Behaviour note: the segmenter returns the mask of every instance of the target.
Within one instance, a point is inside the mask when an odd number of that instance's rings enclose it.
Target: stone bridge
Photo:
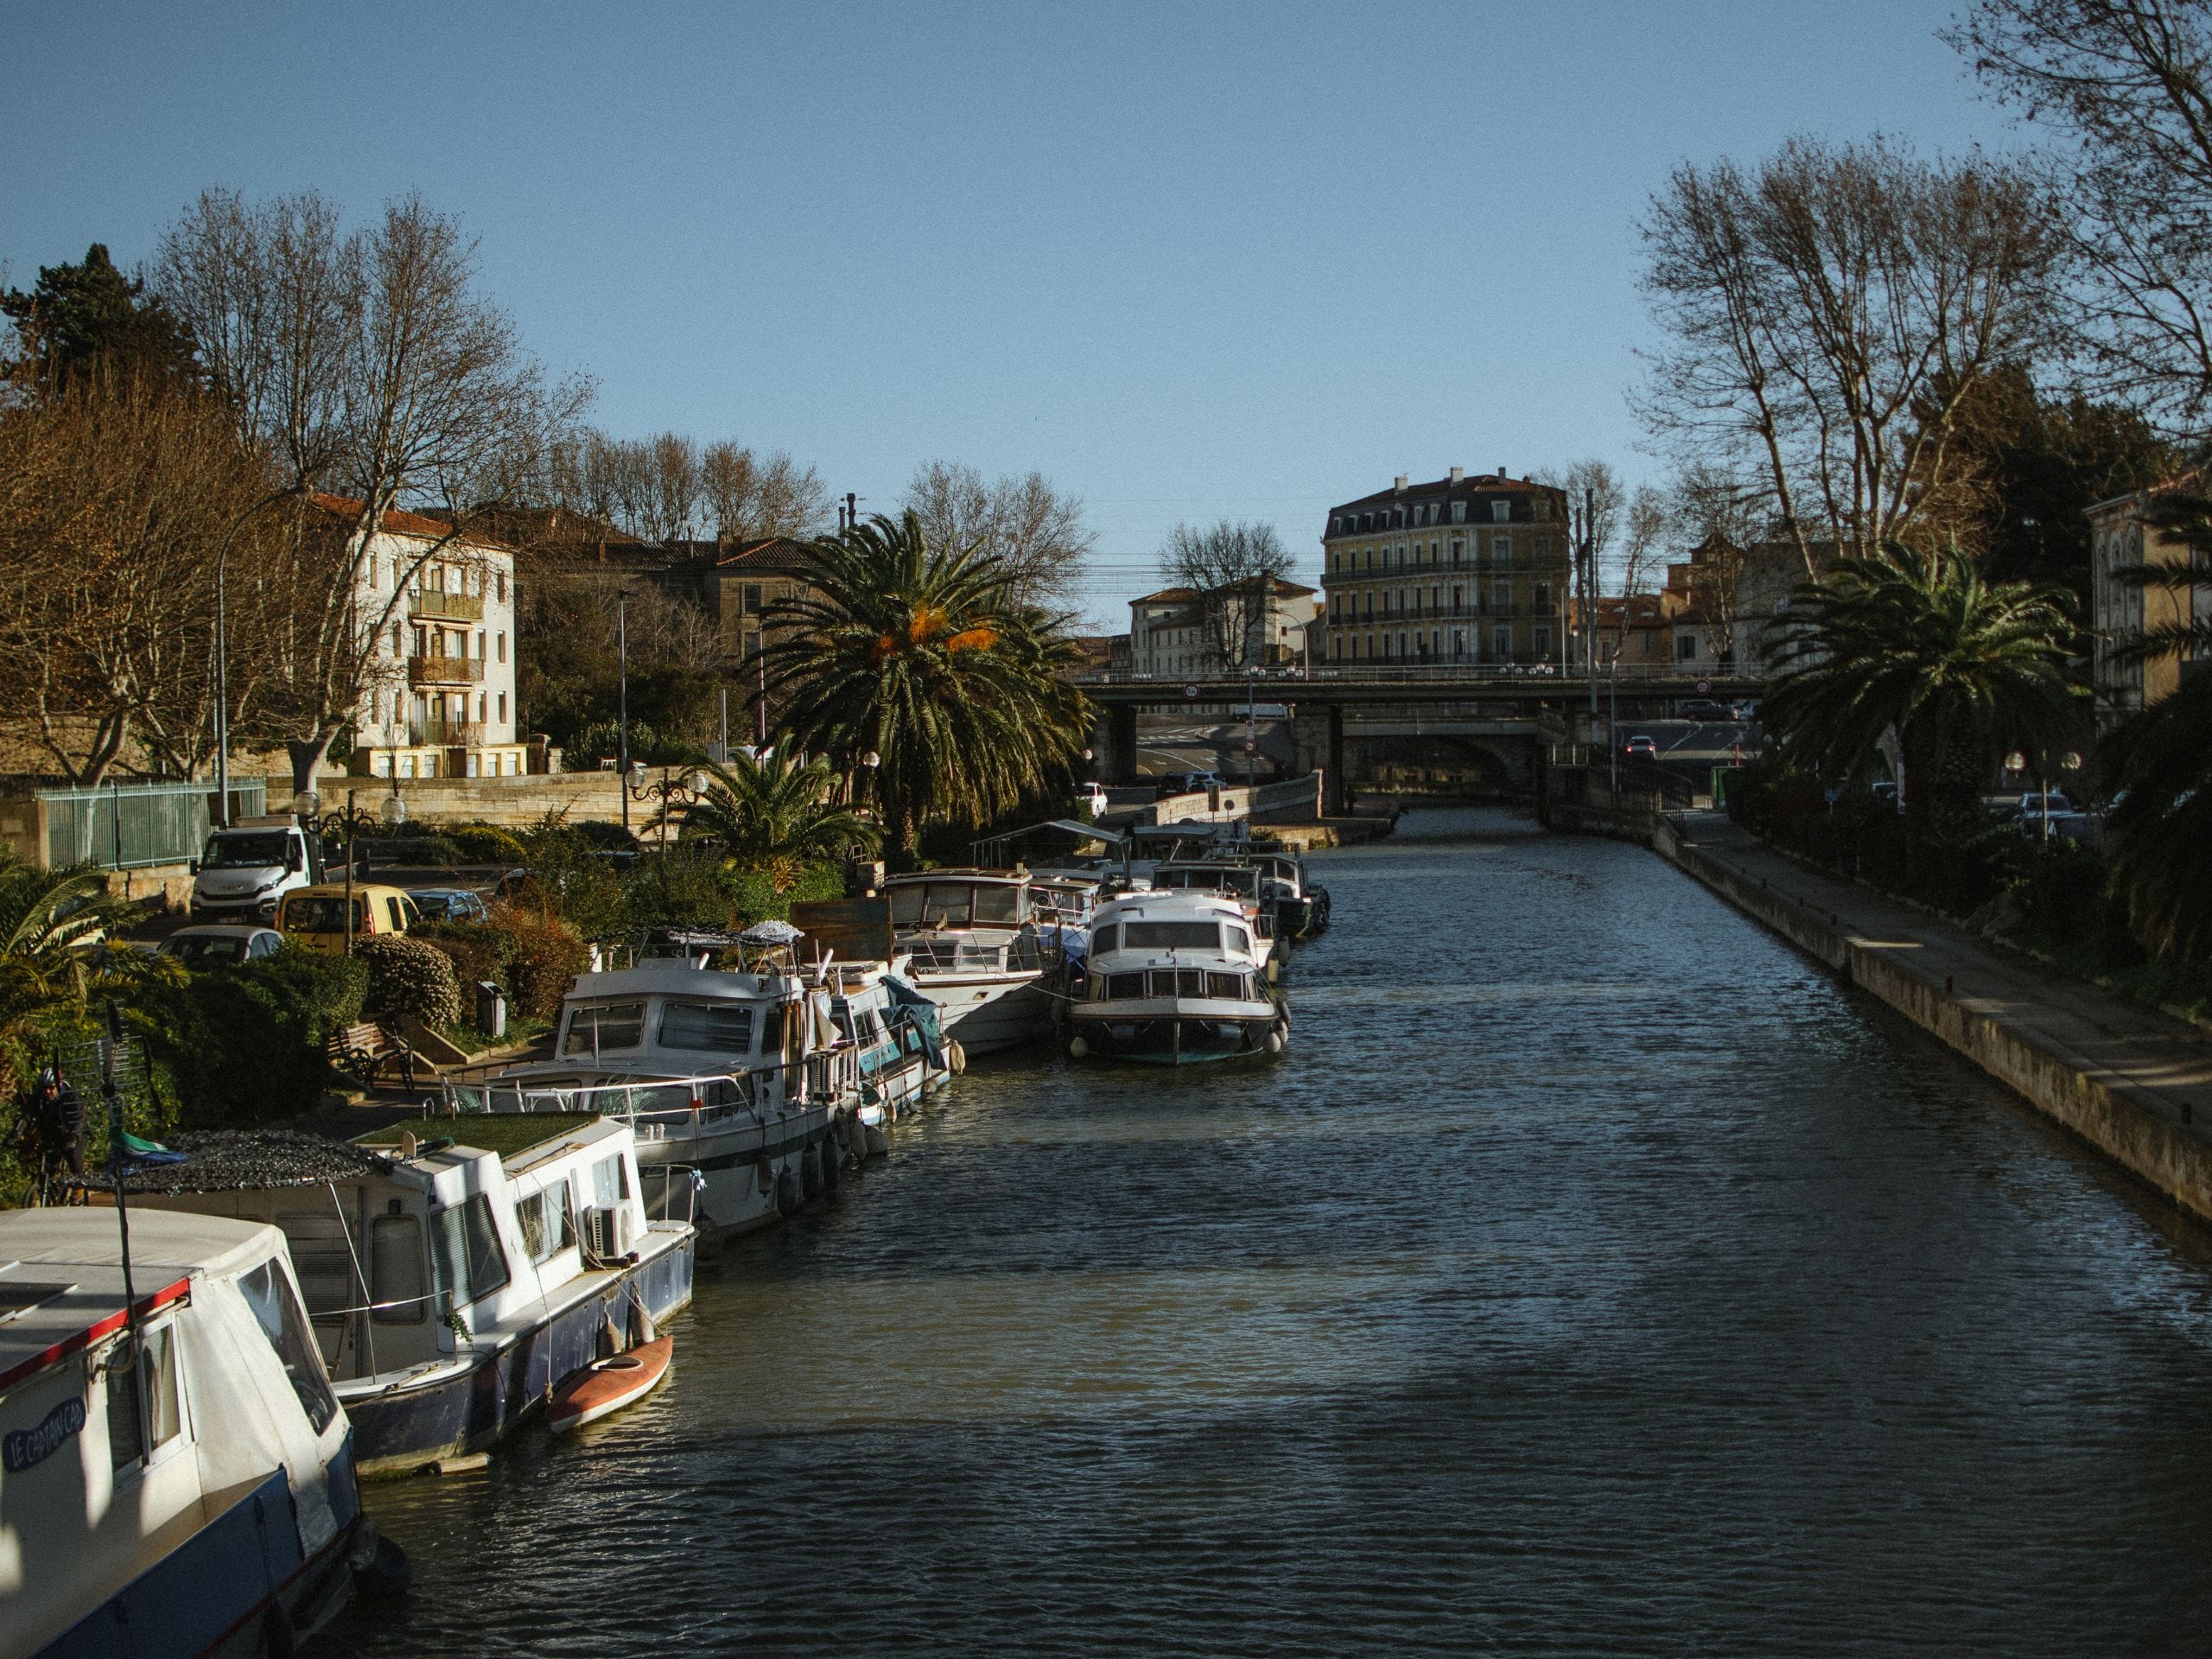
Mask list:
[[[1325,780],[1325,811],[1341,810],[1344,785],[1373,779],[1378,767],[1393,760],[1457,762],[1478,772],[1486,787],[1541,798],[1549,770],[1584,766],[1591,754],[1604,755],[1616,726],[1667,716],[1681,702],[1700,700],[1732,701],[1759,696],[1764,682],[1755,676],[1656,672],[1647,668],[1598,679],[1491,668],[1325,667],[1307,674],[1222,675],[1183,681],[1147,677],[1092,676],[1080,681],[1096,711],[1092,746],[1097,776],[1114,784],[1137,781],[1138,715],[1205,711],[1232,720],[1250,702],[1284,708],[1292,740],[1291,772],[1321,772]]]

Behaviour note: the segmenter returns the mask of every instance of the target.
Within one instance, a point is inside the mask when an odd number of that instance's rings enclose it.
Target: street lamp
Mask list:
[[[627,801],[634,798],[641,803],[650,798],[659,802],[658,823],[662,851],[666,849],[670,803],[686,806],[703,798],[711,782],[706,772],[696,769],[681,778],[673,777],[666,768],[658,781],[646,783],[646,769],[641,761],[633,766],[625,776],[626,827]]]
[[[626,777],[631,772],[627,726],[626,673],[626,588],[618,589],[618,661],[619,682],[618,772]],[[630,830],[629,794],[626,791],[621,804],[622,826],[626,835]]]
[[[382,824],[395,827],[407,816],[404,804],[398,798],[395,784],[394,792],[383,802],[380,812],[373,815],[357,806],[358,789],[348,788],[344,808],[317,817],[321,798],[312,789],[300,791],[294,804],[317,837],[317,846],[328,836],[343,835],[345,849],[345,921],[346,954],[350,957],[354,936],[353,887],[355,870],[355,839],[365,831],[373,831]]]

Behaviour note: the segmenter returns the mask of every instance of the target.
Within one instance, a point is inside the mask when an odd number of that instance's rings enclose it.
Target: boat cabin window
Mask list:
[[[105,1388],[108,1434],[111,1467],[119,1471],[137,1462],[141,1454],[139,1430],[142,1389],[148,1429],[144,1450],[149,1452],[174,1439],[181,1431],[172,1322],[145,1331],[139,1363],[130,1365],[131,1344],[127,1338],[110,1349],[106,1357]]]
[[[569,1184],[564,1180],[520,1200],[517,1207],[518,1220],[530,1262],[539,1265],[575,1243],[569,1199]]]
[[[1093,954],[1115,950],[1120,948],[1120,929],[1118,925],[1109,925],[1095,930],[1091,941],[1091,950]]]
[[[643,1039],[643,1002],[626,1002],[600,1006],[583,1006],[569,1012],[562,1053],[594,1055],[603,1051],[637,1048]]]
[[[1153,921],[1130,921],[1122,926],[1126,943],[1128,949],[1219,948],[1220,930],[1215,922]]]
[[[412,1215],[383,1215],[372,1217],[370,1230],[370,1262],[375,1307],[372,1319],[381,1324],[419,1324],[427,1317],[423,1253],[420,1220]]]
[[[1165,993],[1189,998],[1203,998],[1206,994],[1207,974],[1203,970],[1185,969],[1174,971],[1172,976],[1165,971],[1155,976],[1156,979],[1172,979],[1172,985],[1162,988]]]
[[[972,912],[972,889],[968,886],[933,882],[927,884],[916,925],[926,928],[964,929],[970,925]]]
[[[1230,950],[1242,954],[1249,954],[1251,949],[1250,935],[1245,929],[1231,925],[1226,930]]]
[[[1105,979],[1105,995],[1109,999],[1118,1000],[1141,999],[1147,995],[1147,976],[1141,972],[1109,975]]]
[[[629,1195],[625,1160],[619,1154],[597,1161],[592,1167],[591,1179],[594,1205],[601,1208],[612,1208],[626,1201]]]
[[[745,1004],[721,1002],[671,1002],[664,1006],[658,1038],[661,1047],[738,1054],[749,1053],[753,1021],[753,1008]]]
[[[897,927],[910,927],[917,924],[923,910],[924,885],[916,883],[892,887],[889,894],[892,921]]]
[[[327,1202],[315,1209],[279,1211],[273,1218],[284,1235],[294,1270],[312,1319],[327,1319],[356,1304],[352,1242],[343,1217]]]
[[[327,1383],[320,1356],[311,1337],[306,1317],[289,1277],[272,1257],[238,1278],[238,1286],[278,1359],[315,1433],[320,1433],[337,1414],[338,1407]]]
[[[433,1214],[434,1274],[437,1289],[448,1296],[456,1309],[492,1294],[509,1283],[509,1270],[486,1195],[472,1194],[463,1204],[442,1210]]]
[[[1238,999],[1243,995],[1242,976],[1235,974],[1209,972],[1206,976],[1207,995],[1217,999]]]
[[[785,1004],[775,1003],[768,1006],[764,1012],[760,1051],[763,1055],[781,1055],[784,1046]]]
[[[976,888],[973,909],[974,920],[978,925],[1017,925],[1022,918],[1021,890],[1014,886],[985,886]]]

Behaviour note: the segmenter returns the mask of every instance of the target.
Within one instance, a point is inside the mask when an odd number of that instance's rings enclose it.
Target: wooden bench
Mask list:
[[[346,1027],[328,1038],[325,1050],[331,1066],[353,1075],[365,1089],[373,1089],[379,1069],[396,1071],[408,1090],[416,1086],[416,1052],[410,1046],[393,1037],[376,1023],[365,1021]]]

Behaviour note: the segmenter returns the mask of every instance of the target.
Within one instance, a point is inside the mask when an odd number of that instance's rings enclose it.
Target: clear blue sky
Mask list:
[[[485,283],[549,366],[596,377],[599,423],[624,435],[671,428],[788,451],[887,510],[918,461],[949,456],[995,473],[1036,468],[1084,499],[1101,542],[1090,611],[1098,625],[1127,626],[1119,601],[1149,587],[1161,537],[1179,519],[1268,518],[1313,571],[1322,508],[1410,474],[1531,467],[1599,454],[1634,476],[1655,472],[1622,399],[1649,328],[1637,290],[1636,215],[1678,159],[1758,155],[1797,130],[1849,138],[1883,130],[1936,149],[2007,137],[1935,33],[1952,8],[1901,1],[1446,5],[806,4],[802,6],[267,4],[13,6],[0,107],[0,260],[15,284],[103,239],[127,267],[205,185],[260,194],[315,187],[359,213],[412,188],[478,234]]]

